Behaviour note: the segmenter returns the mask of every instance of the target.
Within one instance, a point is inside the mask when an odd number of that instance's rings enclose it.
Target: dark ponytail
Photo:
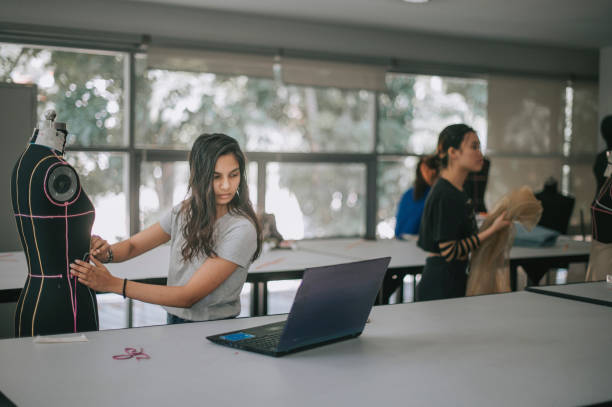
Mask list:
[[[439,161],[439,168],[446,168],[448,165],[448,150],[452,147],[456,149],[459,149],[464,139],[466,134],[471,132],[476,133],[474,129],[464,124],[454,124],[448,126],[441,131],[439,135],[436,155]]]

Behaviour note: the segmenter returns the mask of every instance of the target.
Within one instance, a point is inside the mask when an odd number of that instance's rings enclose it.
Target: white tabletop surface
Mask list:
[[[17,252],[4,252],[0,253],[0,290],[15,289],[21,289],[24,285],[28,271],[24,251],[19,251]]]
[[[449,300],[375,307],[362,337],[278,358],[240,351],[210,343],[205,336],[279,320],[281,316],[242,319],[86,333],[89,342],[66,344],[34,344],[30,338],[0,340],[0,390],[17,405],[106,406],[178,406],[199,405],[222,406],[391,406],[395,405],[486,406],[576,406],[612,400],[612,351],[612,308],[527,292],[511,293]],[[141,348],[152,357],[148,360],[113,360],[112,355],[123,354],[126,347]]]
[[[394,239],[368,240],[356,238],[339,239],[322,239],[298,241],[296,247],[321,253],[341,255],[356,259],[363,259],[388,255],[392,256],[390,267],[406,267],[424,265],[427,254],[416,245],[416,240],[400,240]],[[591,242],[577,241],[561,235],[554,246],[537,248],[525,247],[511,247],[510,258],[515,259],[546,257],[559,257],[589,254]]]
[[[294,249],[281,249],[271,250],[264,253],[252,264],[249,270],[249,274],[257,273],[272,272],[303,270],[309,267],[325,266],[349,262],[353,260],[345,256],[336,255],[329,253],[318,253],[304,250],[298,247]]]
[[[167,278],[169,259],[169,246],[165,245],[152,250],[132,260],[122,263],[112,263],[106,265],[113,274],[119,277],[133,279],[158,278]],[[5,289],[9,289],[22,288],[24,284],[27,274],[27,265],[24,252],[20,251],[18,252],[6,252],[0,253],[0,290]]]
[[[427,254],[416,245],[416,241],[410,240],[403,241],[395,239],[369,240],[354,238],[352,239],[328,239],[306,240],[297,242],[298,248],[318,253],[338,255],[354,260],[360,260],[388,256],[392,257],[389,267],[417,267],[424,266]]]
[[[523,259],[527,258],[548,257],[559,257],[589,254],[591,245],[590,242],[582,241],[577,241],[565,236],[560,236],[554,246],[538,248],[539,247],[521,247],[513,246],[510,253],[510,258],[515,259],[519,258]]]
[[[604,281],[597,282],[573,284],[559,285],[552,286],[530,287],[533,291],[572,297],[576,299],[589,300],[597,300],[608,304],[612,307],[612,283],[608,283]]]
[[[297,242],[294,250],[271,250],[264,253],[251,266],[249,273],[258,273],[282,271],[302,270],[308,267],[323,266],[378,257],[392,256],[389,268],[419,267],[425,265],[426,253],[416,246],[415,240],[402,241],[391,239],[373,241],[356,238],[338,238],[334,239],[306,240]],[[112,273],[119,277],[131,279],[166,278],[169,264],[169,245],[163,245],[125,263],[114,263],[106,265]],[[545,248],[531,248],[513,247],[510,254],[511,259],[523,258],[558,257],[577,255],[589,255],[590,243],[571,240],[561,237],[556,246]],[[24,286],[27,270],[24,252],[0,252],[0,290],[19,289]]]

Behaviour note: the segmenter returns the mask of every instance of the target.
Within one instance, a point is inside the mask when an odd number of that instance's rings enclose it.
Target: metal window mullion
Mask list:
[[[257,213],[261,214],[265,213],[265,204],[266,182],[266,176],[267,160],[260,160],[256,162],[258,167],[257,176]]]
[[[258,163],[263,162],[300,163],[365,163],[371,159],[372,153],[320,153],[316,152],[304,153],[284,152],[278,153],[266,152],[248,151],[244,153],[249,161]],[[188,158],[189,150],[177,150],[148,148],[146,149],[135,149],[146,155],[146,161],[160,161],[164,162],[177,161],[186,161]]]
[[[135,98],[136,88],[135,57],[135,52],[129,52],[125,72],[126,82],[126,108],[125,128],[127,132],[126,136],[128,143],[128,197],[129,219],[129,232],[130,236],[136,234],[140,229],[140,218],[139,220],[140,207],[139,196],[141,155],[135,148]]]
[[[67,146],[65,150],[68,151],[74,151],[94,153],[129,153],[131,148],[125,147],[101,146],[92,146],[94,147],[73,145],[74,146]]]
[[[170,150],[148,149],[139,149],[135,150],[138,151],[142,157],[142,161],[147,162],[179,162],[188,161],[189,150]]]
[[[129,190],[129,214],[130,236],[140,232],[140,205],[139,194],[141,162],[142,162],[141,156],[138,152],[132,151],[129,158],[129,181],[130,185]]]
[[[377,208],[378,207],[377,184],[378,159],[377,152],[379,140],[379,116],[380,112],[379,107],[379,92],[374,92],[374,116],[373,125],[374,147],[369,159],[366,165],[367,169],[366,182],[366,231],[365,238],[375,240],[376,236]]]
[[[372,154],[372,159],[367,162],[366,166],[367,170],[366,179],[366,230],[365,239],[376,240],[376,223],[377,201],[376,183],[377,179],[377,163],[376,156]]]
[[[251,151],[245,153],[249,160],[258,162],[263,161],[269,162],[292,163],[366,163],[370,158],[373,153],[325,153],[313,152],[305,153],[283,152],[278,153],[264,152],[255,152]]]

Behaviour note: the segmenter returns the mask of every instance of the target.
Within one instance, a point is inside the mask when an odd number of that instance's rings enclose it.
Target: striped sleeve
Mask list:
[[[439,247],[441,256],[448,262],[465,257],[471,252],[477,249],[480,245],[480,241],[476,233],[463,239],[457,240],[453,240],[439,243]]]

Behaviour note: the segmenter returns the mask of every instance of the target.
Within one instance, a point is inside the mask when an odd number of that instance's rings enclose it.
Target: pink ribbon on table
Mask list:
[[[283,257],[280,258],[276,259],[259,265],[255,268],[258,269],[258,270],[265,267],[279,263],[285,260],[284,259]]]
[[[116,355],[113,356],[113,359],[118,360],[125,360],[133,358],[136,358],[136,360],[146,359],[150,359],[150,356],[144,352],[142,347],[139,351],[135,348],[127,347],[125,349],[126,354]]]
[[[363,243],[365,241],[363,240],[358,240],[358,241],[351,243],[345,246],[345,249],[351,249]]]
[[[14,258],[12,253],[7,253],[3,254],[0,254],[0,261],[6,261],[17,262],[17,259]]]

